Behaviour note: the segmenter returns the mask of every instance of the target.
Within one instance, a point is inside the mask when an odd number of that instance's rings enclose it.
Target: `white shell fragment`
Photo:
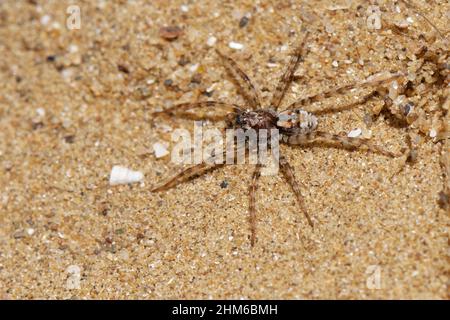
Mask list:
[[[199,66],[199,64],[194,64],[190,66],[189,69],[191,72],[196,72]]]
[[[229,41],[229,47],[233,49],[240,50],[241,50],[245,47],[244,46],[243,44],[231,41],[230,43]]]
[[[437,131],[435,129],[431,129],[429,133],[429,135],[431,138],[435,138],[437,135]]]
[[[213,47],[216,43],[217,42],[217,38],[213,36],[209,37],[207,40],[207,44],[209,47]]]
[[[362,130],[359,128],[353,130],[348,133],[348,137],[353,138],[359,137],[362,134]]]
[[[132,170],[122,166],[114,166],[110,174],[110,179],[109,181],[110,185],[116,185],[134,183],[142,181],[143,177],[144,177],[142,172]]]
[[[153,146],[153,148],[156,158],[160,158],[165,156],[169,154],[169,152],[165,146],[163,144],[159,143],[155,143]]]
[[[36,114],[37,113],[39,117],[44,117],[46,113],[45,109],[41,108],[37,108],[36,110]]]
[[[389,88],[389,97],[391,100],[395,100],[398,96],[398,92],[399,86],[397,81],[393,81]]]
[[[49,15],[45,15],[41,17],[40,21],[42,25],[49,25],[47,24],[51,21],[51,17]]]

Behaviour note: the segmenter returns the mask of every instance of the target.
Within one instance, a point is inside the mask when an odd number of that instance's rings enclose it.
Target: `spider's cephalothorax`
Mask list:
[[[238,105],[216,101],[208,101],[178,104],[161,112],[170,113],[174,112],[181,113],[201,108],[216,108],[215,110],[227,111],[227,115],[220,117],[227,122],[227,128],[247,130],[278,129],[281,142],[289,145],[301,145],[305,143],[316,142],[336,145],[347,148],[358,148],[365,145],[369,150],[393,157],[397,155],[362,138],[351,138],[344,135],[332,134],[317,130],[318,119],[311,113],[304,110],[305,107],[320,99],[329,97],[333,94],[341,93],[356,87],[356,84],[346,85],[332,88],[321,93],[298,100],[290,105],[283,112],[276,112],[292,81],[303,51],[303,45],[300,45],[291,58],[287,68],[276,89],[268,109],[262,108],[258,92],[249,78],[232,59],[217,51],[227,69],[237,82],[239,88],[247,103],[246,109]],[[186,169],[174,177],[153,189],[154,192],[168,189],[187,179],[195,177],[213,169],[221,167],[224,163],[216,163],[212,161],[207,161]],[[300,184],[296,181],[293,170],[286,158],[280,153],[279,160],[280,170],[294,192],[302,211],[310,225],[314,226],[306,209],[301,191]],[[257,163],[253,173],[249,191],[249,206],[251,233],[250,238],[253,246],[256,238],[256,210],[255,206],[257,183],[260,176],[262,163]],[[393,80],[399,75],[395,75],[383,80],[369,80],[359,84],[359,87],[373,86]],[[363,97],[362,103],[372,96]],[[354,101],[351,105],[355,105]]]

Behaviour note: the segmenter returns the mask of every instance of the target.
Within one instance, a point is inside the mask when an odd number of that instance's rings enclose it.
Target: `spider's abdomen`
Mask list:
[[[307,134],[313,131],[317,128],[318,121],[317,117],[310,113],[301,109],[294,110],[286,110],[280,113],[277,120],[277,126],[282,134],[289,136],[294,135],[300,135]]]
[[[262,110],[246,111],[238,114],[235,119],[235,127],[244,129],[245,130],[253,129],[256,130],[265,129],[269,130],[276,127],[277,115],[271,110],[260,109]]]

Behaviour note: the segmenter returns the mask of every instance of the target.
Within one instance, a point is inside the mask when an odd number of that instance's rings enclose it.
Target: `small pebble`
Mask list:
[[[449,194],[444,192],[445,191],[440,191],[438,195],[438,203],[439,207],[445,210],[448,210],[450,207],[450,205]]]
[[[178,62],[178,63],[180,66],[184,66],[188,64],[190,61],[188,57],[187,59],[187,57],[183,55]]]
[[[208,97],[212,97],[214,93],[214,90],[210,91],[207,90],[203,92],[204,95]]]
[[[69,144],[70,144],[74,143],[75,139],[75,135],[68,135],[64,137],[64,141]]]
[[[181,8],[181,11],[186,13],[187,12],[189,11],[189,7],[186,5],[181,5],[180,10]]]
[[[194,74],[191,78],[191,83],[196,84],[200,84],[202,79],[201,74],[195,73],[197,74]]]
[[[408,28],[409,24],[408,21],[404,20],[402,21],[398,21],[394,23],[397,27],[401,29],[405,29]]]
[[[50,22],[51,18],[49,15],[45,15],[41,17],[40,21],[42,25],[46,25]]]
[[[125,249],[123,249],[118,253],[120,258],[123,260],[128,260],[129,258],[129,252]]]
[[[397,81],[393,81],[389,88],[389,97],[391,100],[395,100],[398,96],[398,90],[399,86]]]
[[[41,108],[37,108],[36,111],[38,115],[38,116],[43,117],[44,117],[46,113],[45,110],[46,109]]]
[[[182,33],[183,32],[181,28],[177,26],[170,26],[166,27],[161,27],[159,31],[160,37],[164,39],[169,41],[173,41],[177,39]]]
[[[220,185],[221,188],[224,189],[228,187],[228,182],[225,180],[221,182]]]
[[[243,28],[248,24],[249,20],[250,19],[246,16],[243,16],[240,21],[239,23],[239,27],[242,28]]]
[[[207,45],[211,47],[212,47],[216,44],[217,40],[217,38],[213,36],[212,36],[208,38],[207,41]]]
[[[330,34],[334,32],[335,30],[332,24],[328,22],[325,24],[325,28],[326,32]]]
[[[402,106],[406,104],[406,96],[404,95],[400,95],[392,102],[397,106]]]
[[[20,239],[25,237],[25,234],[23,230],[19,230],[15,232],[14,231],[13,237],[16,239]]]
[[[169,152],[163,144],[159,143],[155,143],[153,146],[153,148],[156,158],[160,158],[165,156],[169,154]]]
[[[214,91],[216,84],[212,84],[211,86],[206,89],[207,94],[208,93],[210,93],[214,92]]]
[[[337,61],[333,61],[332,64],[333,67],[338,67],[339,65]]]
[[[371,114],[370,113],[366,113],[363,118],[363,120],[367,127],[370,127],[373,123],[373,119]]]
[[[437,135],[437,131],[435,129],[431,129],[429,133],[429,135],[431,138],[435,138]]]
[[[73,70],[69,68],[68,69],[64,69],[61,73],[62,77],[66,80],[70,80],[70,78],[71,78],[73,74]]]
[[[404,105],[404,116],[408,116],[414,109],[414,103],[410,101]]]
[[[372,136],[372,131],[370,130],[363,130],[362,134],[361,136],[365,139],[370,139]]]
[[[241,50],[245,47],[244,46],[243,44],[232,41],[230,42],[229,43],[229,47],[236,50]]]
[[[138,87],[136,90],[137,97],[141,99],[145,99],[149,97],[150,97],[151,93],[150,89],[148,87],[140,86],[142,87]]]
[[[53,22],[51,26],[53,30],[54,29],[57,30],[61,28],[61,24],[57,22]]]
[[[196,72],[199,66],[199,64],[194,64],[189,67],[189,71],[194,72]]]
[[[69,52],[71,53],[75,53],[79,51],[79,49],[77,45],[73,44],[72,43],[69,47]]]
[[[122,64],[119,64],[117,67],[119,71],[125,73],[125,74],[129,74],[130,72],[128,67]]]
[[[362,134],[362,130],[360,128],[356,128],[358,129],[355,129],[351,131],[348,133],[348,137],[353,138],[355,138],[361,135]]]

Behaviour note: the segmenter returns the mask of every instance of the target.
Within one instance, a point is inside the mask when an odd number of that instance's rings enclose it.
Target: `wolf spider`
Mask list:
[[[216,50],[217,53],[228,72],[232,75],[241,94],[247,102],[247,106],[243,107],[235,104],[213,101],[208,101],[178,104],[162,111],[155,112],[155,114],[185,114],[189,111],[204,108],[211,108],[215,111],[227,111],[226,118],[227,128],[248,130],[253,128],[257,133],[259,129],[279,129],[280,142],[289,145],[301,145],[313,142],[319,142],[323,144],[355,149],[365,146],[368,150],[390,157],[396,157],[400,156],[362,138],[333,134],[317,130],[318,119],[315,115],[302,109],[306,105],[335,94],[341,94],[354,88],[373,86],[396,79],[401,74],[395,74],[385,79],[365,81],[359,84],[352,84],[335,87],[318,94],[303,98],[289,105],[284,111],[276,112],[293,80],[295,71],[301,60],[304,51],[304,44],[307,40],[308,32],[301,43],[294,52],[288,64],[286,69],[277,86],[270,105],[266,108],[262,108],[258,92],[247,75],[242,71],[235,61]],[[152,192],[167,190],[186,180],[201,175],[210,170],[218,168],[225,165],[206,162],[189,167],[161,184],[153,188]],[[300,185],[295,178],[293,170],[287,159],[281,154],[279,160],[280,169],[285,179],[292,189],[297,199],[299,205],[309,225],[313,228],[313,223],[304,204],[304,198],[301,192]],[[249,216],[251,232],[250,245],[254,246],[256,238],[256,221],[255,196],[261,171],[262,163],[257,163],[253,172],[251,183],[249,187]],[[366,101],[369,97],[365,96],[359,103]],[[351,103],[352,107],[358,103]]]

